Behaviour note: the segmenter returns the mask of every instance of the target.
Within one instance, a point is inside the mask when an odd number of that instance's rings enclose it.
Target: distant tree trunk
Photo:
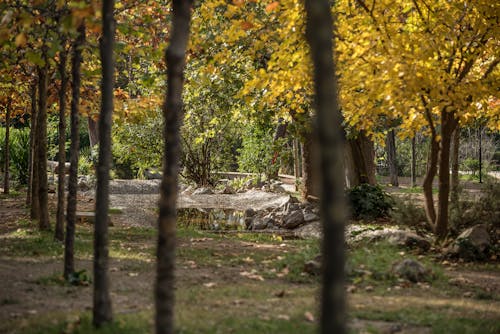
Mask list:
[[[450,180],[450,155],[451,139],[453,132],[458,124],[454,112],[449,112],[443,109],[441,113],[441,118],[442,122],[441,127],[441,145],[439,161],[439,178],[438,210],[435,225],[435,233],[438,239],[439,240],[443,240],[446,236],[448,232],[448,226],[449,214],[448,210],[449,204]]]
[[[345,266],[344,232],[345,220],[343,169],[344,148],[343,132],[341,125],[341,117],[337,102],[337,87],[333,57],[333,45],[331,8],[328,0],[319,1],[307,0],[305,4],[307,13],[307,23],[306,34],[310,45],[314,66],[314,76],[316,96],[318,137],[320,150],[321,182],[321,202],[320,206],[323,225],[323,240],[322,244],[323,258],[323,278],[321,298],[320,332],[326,334],[342,334],[346,332],[345,280],[344,276]]]
[[[416,142],[415,135],[411,140],[411,186],[412,188],[416,186]]]
[[[174,333],[174,319],[175,259],[176,215],[176,207],[180,151],[180,128],[182,121],[183,109],[182,96],[186,50],[189,36],[192,1],[173,0],[172,33],[170,37],[170,44],[166,52],[167,74],[167,92],[165,102],[163,106],[164,124],[164,144],[163,177],[161,189],[158,236],[157,259],[157,274],[155,288],[155,303],[156,307],[155,326],[157,334],[169,334]]]
[[[55,240],[64,241],[64,208],[65,204],[64,202],[65,180],[66,144],[66,99],[67,75],[66,68],[67,58],[66,43],[65,39],[62,43],[64,49],[60,53],[60,60],[58,69],[61,79],[61,86],[59,92],[59,124],[58,131],[59,129],[58,148],[58,180],[57,203],[57,209],[55,231]]]
[[[298,191],[298,182],[300,175],[300,171],[299,152],[299,144],[297,139],[293,139],[293,154],[294,166],[295,186],[295,190]]]
[[[34,134],[36,126],[36,109],[37,111],[36,102],[37,84],[36,81],[32,83],[30,90],[30,100],[31,106],[30,125],[29,144],[28,165],[28,186],[27,190],[26,203],[30,208],[30,214],[32,219],[37,219],[37,217],[34,217],[32,212],[33,208],[32,197],[33,185],[32,187],[33,177],[33,167],[34,145],[35,143],[34,138]]]
[[[64,263],[64,276],[66,280],[74,273],[74,240],[76,220],[77,198],[77,181],[78,171],[79,149],[79,107],[81,79],[80,70],[82,59],[82,47],[85,41],[85,26],[83,22],[78,28],[78,36],[73,44],[71,70],[72,76],[71,87],[72,93],[70,122],[71,126],[70,162],[66,222],[65,254]]]
[[[9,171],[10,167],[10,126],[11,108],[11,104],[13,98],[9,97],[7,102],[6,109],[6,117],[5,121],[6,125],[5,138],[4,147],[5,155],[4,178],[4,194],[9,194],[10,190],[10,175]]]
[[[38,187],[39,213],[39,229],[46,230],[50,229],[50,225],[48,209],[48,194],[47,171],[47,96],[48,74],[48,62],[43,67],[39,68],[39,94],[37,120],[37,131],[35,140],[37,143],[37,167]]]
[[[273,139],[273,144],[275,145],[278,140],[285,137],[287,129],[288,123],[284,121],[284,119],[283,118],[279,118],[278,122]],[[278,161],[279,151],[275,150],[273,154],[273,157],[271,163],[274,166]],[[268,176],[273,179],[278,179],[279,167],[274,169],[271,175]]]
[[[390,178],[390,184],[395,187],[399,186],[398,179],[397,153],[396,152],[395,130],[393,129],[387,132],[386,142],[387,160],[388,162]]]
[[[91,116],[88,116],[88,129],[90,145],[91,148],[98,144],[99,142],[98,123],[98,122],[94,120]]]
[[[346,152],[346,158],[348,186],[353,187],[365,183],[376,185],[375,170],[375,161],[374,144],[364,133],[360,133],[353,139],[348,139],[348,146]]]
[[[426,215],[428,221],[430,226],[434,226],[436,218],[436,213],[434,205],[433,192],[433,182],[435,177],[437,173],[437,168],[439,152],[439,144],[437,141],[436,134],[434,130],[432,130],[430,142],[430,150],[427,165],[427,169],[426,174],[423,181],[423,189],[425,202],[424,203]]]
[[[318,175],[314,172],[318,169],[316,167],[317,161],[316,142],[315,137],[313,133],[309,131],[302,136],[303,140],[302,151],[302,197],[307,200],[312,197],[314,198],[319,196],[319,188]]]
[[[452,141],[452,148],[451,171],[452,169],[451,176],[451,203],[456,207],[458,207],[459,193],[458,195],[459,189],[459,157],[460,135],[460,129],[458,125],[454,131]]]
[[[102,98],[99,122],[99,154],[97,170],[97,178],[94,239],[94,279],[93,324],[96,328],[112,321],[112,310],[109,285],[108,266],[109,251],[108,246],[108,233],[109,185],[109,173],[111,161],[111,133],[113,106],[114,76],[114,61],[113,52],[115,33],[115,23],[113,15],[114,5],[114,0],[104,0],[102,9],[103,23],[103,34],[100,41],[100,49],[102,69],[102,79],[101,88]]]

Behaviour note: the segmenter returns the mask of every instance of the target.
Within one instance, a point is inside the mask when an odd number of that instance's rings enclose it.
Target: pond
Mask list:
[[[185,209],[178,209],[177,213],[179,226],[192,227],[203,230],[245,230],[244,212],[239,210],[227,209],[183,208]]]

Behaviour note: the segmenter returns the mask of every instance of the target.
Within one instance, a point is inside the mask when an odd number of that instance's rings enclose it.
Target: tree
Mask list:
[[[345,210],[344,203],[344,187],[342,175],[343,167],[342,161],[344,144],[340,110],[337,103],[337,84],[335,75],[335,66],[333,61],[332,26],[331,10],[328,1],[314,1],[310,0],[306,3],[307,19],[307,28],[306,33],[309,44],[314,65],[315,99],[317,111],[317,125],[320,148],[321,194],[320,206],[323,229],[323,240],[322,244],[323,260],[323,278],[321,298],[320,332],[325,334],[336,333],[342,334],[346,332],[346,313],[344,283],[345,258],[344,241]]]
[[[387,132],[386,139],[386,143],[387,161],[389,168],[390,184],[395,187],[399,186],[398,177],[398,169],[396,151],[396,144],[395,131],[396,130],[392,129]]]
[[[5,134],[4,149],[5,155],[4,160],[5,158],[4,173],[4,194],[9,194],[9,190],[10,186],[9,187],[10,179],[9,181],[10,157],[10,119],[11,115],[12,97],[8,96],[7,103],[5,107],[6,111],[5,123],[6,127]]]
[[[172,30],[169,46],[165,55],[167,67],[167,92],[163,106],[164,120],[164,132],[165,144],[164,148],[163,175],[159,205],[160,212],[159,217],[157,257],[157,274],[155,288],[155,299],[156,311],[155,322],[156,334],[169,334],[174,333],[174,289],[176,218],[176,208],[178,181],[180,146],[180,127],[182,120],[183,109],[182,96],[186,49],[188,44],[189,36],[192,1],[174,0],[173,5]]]
[[[93,326],[99,327],[112,321],[112,311],[109,287],[108,262],[109,253],[108,246],[108,229],[109,221],[108,217],[109,201],[109,173],[111,161],[111,131],[113,107],[114,67],[113,51],[115,34],[115,23],[113,15],[114,5],[114,0],[104,0],[102,6],[102,28],[103,34],[100,41],[100,49],[102,69],[101,96],[101,108],[99,118],[99,154],[97,170],[97,177],[94,238],[94,282],[93,315]]]
[[[76,220],[77,196],[77,186],[79,151],[79,115],[80,93],[81,78],[82,48],[85,41],[85,25],[83,21],[78,28],[78,35],[73,44],[72,49],[71,74],[72,78],[71,85],[72,96],[71,105],[71,133],[70,156],[70,166],[69,175],[66,220],[65,256],[64,261],[64,276],[67,280],[70,275],[74,273],[74,239]]]

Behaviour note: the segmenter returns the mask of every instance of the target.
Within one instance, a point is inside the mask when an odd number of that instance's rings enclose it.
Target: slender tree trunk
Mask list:
[[[450,155],[451,139],[454,129],[456,128],[457,122],[454,117],[454,112],[448,112],[444,109],[441,113],[442,124],[441,127],[441,145],[439,161],[439,179],[438,210],[435,225],[435,233],[438,239],[439,240],[443,240],[446,236],[448,232],[448,222],[449,214],[448,210],[449,204],[450,180]]]
[[[295,191],[299,191],[298,186],[299,185],[298,181],[300,177],[300,171],[299,152],[299,144],[297,139],[293,139],[293,154],[294,166],[295,186]]]
[[[67,52],[65,49],[60,52],[59,72],[61,79],[61,85],[59,93],[59,124],[58,131],[59,129],[58,148],[58,180],[57,203],[57,209],[55,231],[55,240],[64,241],[64,210],[65,202],[64,204],[65,180],[66,145],[66,99],[67,75],[66,69],[67,57]],[[64,49],[65,48],[66,40],[62,42]]]
[[[91,116],[88,116],[87,120],[90,145],[91,148],[98,144],[99,142],[98,126],[98,122],[94,120]]]
[[[458,209],[459,191],[459,156],[460,134],[460,129],[457,124],[457,126],[453,133],[452,144],[452,156],[451,171],[452,169],[451,178],[451,203]]]
[[[321,215],[323,223],[323,233],[324,237],[322,245],[323,255],[323,280],[321,298],[320,332],[327,334],[342,334],[347,332],[346,327],[345,283],[344,272],[345,260],[344,237],[345,215],[343,169],[344,148],[343,132],[341,125],[341,117],[337,102],[337,87],[333,57],[333,45],[331,9],[328,0],[318,1],[306,0],[307,22],[306,34],[310,45],[314,66],[314,73],[317,113],[317,125],[319,134],[321,177]]]
[[[33,210],[32,199],[32,188],[33,174],[34,138],[34,134],[36,126],[36,101],[37,85],[36,81],[32,83],[30,90],[31,116],[30,114],[30,118],[29,150],[28,159],[28,185],[27,189],[26,204]],[[33,215],[31,213],[31,218],[34,219]]]
[[[302,197],[306,200],[312,197],[318,197],[319,193],[318,189],[319,183],[318,185],[317,174],[313,171],[317,169],[315,165],[316,161],[315,156],[315,141],[312,132],[308,132],[303,135],[302,156]]]
[[[100,41],[100,47],[102,70],[102,84],[101,88],[102,98],[99,122],[99,156],[97,170],[97,178],[94,241],[94,292],[93,323],[94,327],[100,327],[104,324],[112,321],[112,310],[109,285],[108,266],[109,251],[108,246],[108,233],[109,185],[109,172],[111,161],[111,133],[113,106],[114,74],[114,67],[113,50],[115,34],[115,23],[113,15],[114,5],[114,0],[104,0],[102,9],[103,21],[103,35]]]
[[[10,127],[11,107],[12,99],[13,98],[9,97],[7,102],[6,109],[6,119],[5,121],[6,125],[5,138],[4,147],[5,155],[4,178],[4,194],[9,194],[10,190],[10,171],[9,173],[10,165]]]
[[[167,74],[167,89],[166,100],[163,107],[164,120],[164,169],[161,189],[158,237],[157,260],[157,274],[155,288],[155,303],[156,307],[155,326],[157,334],[174,334],[174,313],[175,297],[174,293],[176,217],[176,207],[180,151],[180,128],[182,120],[183,110],[182,96],[186,49],[189,38],[191,11],[192,1],[174,0],[173,5],[172,32],[169,46],[166,52]]]
[[[398,179],[397,153],[396,152],[395,130],[391,129],[387,134],[386,141],[386,147],[388,164],[389,168],[390,180],[390,184],[395,187],[399,186]]]
[[[48,209],[48,194],[47,171],[47,96],[48,74],[48,62],[41,68],[39,68],[39,97],[38,104],[37,127],[37,135],[35,139],[37,143],[37,170],[38,184],[39,216],[39,229],[46,230],[50,229],[50,225]]]
[[[416,142],[415,135],[411,140],[411,186],[412,188],[416,186],[416,145],[415,140]]]
[[[439,149],[439,144],[437,141],[435,133],[433,133],[431,137],[430,144],[430,150],[429,154],[427,171],[423,183],[423,188],[425,203],[424,201],[425,207],[426,216],[430,226],[434,226],[436,218],[436,213],[434,205],[433,194],[433,182],[435,177],[437,173],[437,169]]]
[[[72,92],[71,109],[71,113],[70,117],[71,123],[70,165],[69,176],[66,221],[65,256],[64,261],[64,276],[67,280],[70,275],[74,273],[74,240],[76,220],[77,196],[77,181],[78,171],[79,149],[79,111],[80,89],[81,79],[80,70],[82,59],[82,53],[81,49],[85,41],[85,26],[83,22],[78,28],[78,36],[73,44],[71,71],[72,75],[71,88]]]
[[[280,139],[285,137],[287,129],[288,123],[283,120],[281,117],[278,121],[278,125],[277,125],[273,139],[273,146],[275,146],[277,141]],[[273,157],[271,163],[273,166],[277,163],[279,154],[279,150],[275,150],[273,154]],[[272,173],[272,174],[268,176],[273,179],[278,179],[279,167],[274,169]]]

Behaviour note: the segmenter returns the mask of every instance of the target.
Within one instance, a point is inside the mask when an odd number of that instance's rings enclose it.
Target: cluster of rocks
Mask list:
[[[277,229],[286,229],[288,230],[295,229],[305,224],[319,221],[318,208],[310,203],[301,203],[295,197],[290,196],[288,201],[276,208],[257,212],[252,209],[245,210],[244,219],[246,228],[250,230]]]
[[[201,186],[203,187],[187,186],[182,188],[181,191],[183,194],[190,195],[201,195],[224,194],[230,194],[243,193],[252,190],[260,190],[268,192],[279,193],[285,194],[286,190],[282,181],[272,180],[269,182],[257,181],[250,179],[241,185],[236,187],[231,183],[229,179],[222,179],[218,181],[218,186],[215,188],[207,187]]]

